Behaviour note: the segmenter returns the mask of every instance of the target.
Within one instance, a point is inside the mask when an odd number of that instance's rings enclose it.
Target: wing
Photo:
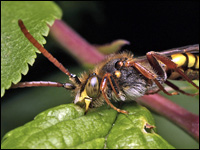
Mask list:
[[[167,56],[169,56],[173,54],[182,53],[199,53],[199,44],[194,44],[196,45],[190,45],[182,47],[176,48],[171,49],[160,52],[159,53],[159,54]]]
[[[199,53],[199,44],[194,44],[196,45],[190,45],[177,48],[174,48],[166,50],[160,52],[156,52],[158,53],[165,56],[170,56],[174,54],[181,53]],[[138,62],[147,60],[146,56],[141,56],[139,57],[138,57],[134,60]]]

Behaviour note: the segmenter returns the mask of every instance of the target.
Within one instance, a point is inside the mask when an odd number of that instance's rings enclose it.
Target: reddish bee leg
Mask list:
[[[175,90],[183,94],[190,96],[194,96],[199,94],[200,93],[191,94],[184,91],[180,89],[178,88],[180,87],[178,87],[169,81],[167,80],[166,79],[165,84],[166,84]]]
[[[140,62],[132,61],[127,61],[125,65],[127,67],[133,66],[134,67],[142,74],[147,78],[153,80],[159,88],[161,90],[166,94],[172,96],[172,95],[176,95],[179,93],[175,92],[171,93],[167,92],[164,88],[159,82],[156,78],[157,78],[157,75],[154,73],[153,73],[141,65]]]
[[[185,75],[183,71],[182,71],[176,66],[178,65],[169,59],[169,58],[154,52],[148,52],[146,55],[148,60],[153,67],[155,66],[154,63],[154,62],[156,59],[162,62],[166,65],[167,65],[168,68],[174,70],[180,74],[184,79],[185,77],[185,80],[192,84],[192,85],[198,89],[200,88],[189,78],[189,77]]]
[[[178,95],[178,92],[174,92],[170,93],[166,91],[164,87],[157,81],[159,80],[154,79],[153,80],[160,89],[166,94],[171,96],[174,95]]]
[[[116,96],[119,98],[118,92],[116,90],[111,79],[112,76],[110,73],[106,73],[103,77],[103,80],[101,81],[106,82],[106,86],[107,85],[107,79],[110,83],[111,87],[113,90]],[[114,81],[114,83],[117,87],[119,89],[118,85],[117,85],[115,80],[113,79],[115,78],[112,78]],[[105,88],[107,86],[103,87]],[[105,79],[106,81],[104,81]],[[103,89],[103,90],[104,90],[104,89]]]
[[[157,90],[149,91],[146,93],[144,93],[148,95],[151,94],[155,94],[159,92],[161,90],[159,89]]]
[[[106,92],[105,94],[105,89],[107,85],[108,80],[110,84],[112,89],[116,95],[117,96],[119,97],[113,85],[111,78],[112,75],[110,73],[106,73],[103,77],[103,81],[102,79],[100,86],[100,89],[104,97],[107,104],[112,108],[117,111],[121,113],[128,114],[128,112],[124,110],[122,110],[118,108],[115,107],[110,101],[107,97]],[[116,85],[117,85],[115,81],[114,80],[115,84]]]
[[[76,88],[75,87],[75,86],[69,83],[65,83],[63,84],[58,82],[44,81],[33,81],[29,82],[21,82],[17,84],[14,84],[10,87],[13,88],[17,88],[32,87],[38,87],[42,86],[49,87],[63,87],[69,90],[72,89]]]

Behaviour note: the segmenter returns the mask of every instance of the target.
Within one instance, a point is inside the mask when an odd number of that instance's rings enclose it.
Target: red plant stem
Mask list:
[[[171,121],[179,126],[187,132],[192,136],[198,141],[199,141],[199,116],[187,111],[183,108],[176,104],[164,97],[158,94],[153,94],[155,95],[146,95],[138,99],[138,102],[143,105],[149,108],[150,108],[159,114],[165,117]]]
[[[59,20],[55,20],[55,22],[51,28],[50,30],[52,35],[64,48],[68,49],[70,53],[77,58],[81,63],[85,63],[86,62],[90,64],[95,64],[103,60],[104,59],[104,55],[98,52],[98,50],[79,35],[70,27],[65,23],[64,22]]]

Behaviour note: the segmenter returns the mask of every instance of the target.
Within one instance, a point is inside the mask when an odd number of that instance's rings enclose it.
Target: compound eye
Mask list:
[[[123,62],[121,61],[117,61],[115,64],[115,68],[118,69],[119,69],[123,66]]]
[[[100,89],[99,86],[100,88],[99,82],[97,76],[93,76],[89,78],[85,87],[86,88],[86,92],[89,97],[94,98],[98,97]]]

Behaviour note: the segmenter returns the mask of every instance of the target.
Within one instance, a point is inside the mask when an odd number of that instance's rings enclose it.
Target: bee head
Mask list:
[[[100,90],[100,83],[97,75],[95,74],[97,73],[94,73],[90,75],[86,81],[86,82],[81,90],[77,93],[74,103],[77,104],[83,104],[81,105],[85,104],[86,109],[85,110],[87,113],[90,103],[91,103],[93,99],[95,99],[99,96]]]

